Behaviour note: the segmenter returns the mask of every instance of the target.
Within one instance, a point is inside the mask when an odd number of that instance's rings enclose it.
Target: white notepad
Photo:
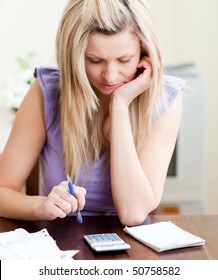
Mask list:
[[[124,231],[131,235],[133,237],[154,250],[158,252],[174,249],[187,247],[203,245],[205,244],[205,240],[184,230],[176,225],[170,221],[166,222],[160,222],[148,225],[144,225],[132,227],[125,226]]]

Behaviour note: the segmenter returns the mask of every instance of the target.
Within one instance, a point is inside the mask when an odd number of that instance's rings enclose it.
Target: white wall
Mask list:
[[[165,61],[168,64],[172,64],[188,62],[194,62],[197,66],[198,70],[204,75],[207,81],[206,112],[206,154],[205,158],[206,162],[206,192],[208,209],[208,213],[218,213],[218,184],[217,167],[218,149],[217,145],[218,141],[218,112],[217,108],[218,100],[217,78],[218,50],[218,18],[216,15],[218,8],[218,0],[148,0],[156,21]],[[0,84],[4,76],[14,62],[16,56],[25,54],[28,52],[35,52],[38,58],[39,64],[52,64],[55,62],[54,55],[54,46],[55,34],[62,10],[66,2],[65,0],[40,0],[36,1],[30,0],[0,0]]]
[[[164,56],[166,63],[173,64],[177,63],[194,62],[197,66],[200,73],[204,75],[207,83],[206,104],[206,145],[205,149],[206,153],[205,157],[206,163],[206,190],[207,212],[211,214],[218,213],[218,178],[217,174],[218,142],[218,109],[217,111],[218,97],[217,78],[218,72],[217,68],[218,60],[218,30],[217,32],[218,20],[217,14],[218,6],[218,0],[201,1],[197,0],[149,0],[149,3],[155,17],[161,41]]]
[[[31,0],[0,0],[0,75],[0,79],[3,79],[5,74],[10,70],[17,56],[25,56],[27,53],[32,52],[36,54],[39,64],[54,64],[55,60],[54,52],[55,48],[55,37],[56,31],[62,11],[66,1],[62,0],[39,0],[35,1]]]

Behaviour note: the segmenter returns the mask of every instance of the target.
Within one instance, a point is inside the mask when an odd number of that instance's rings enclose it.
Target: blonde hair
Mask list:
[[[63,155],[66,171],[76,178],[83,164],[87,163],[91,164],[97,160],[105,144],[105,142],[102,131],[103,117],[103,112],[96,94],[88,80],[85,69],[85,53],[90,34],[94,32],[100,32],[106,34],[114,34],[120,32],[128,26],[132,26],[134,32],[138,37],[141,44],[141,54],[150,57],[152,65],[153,76],[150,88],[136,98],[130,105],[130,117],[134,139],[137,151],[139,152],[146,137],[150,130],[154,116],[158,113],[159,109],[162,104],[163,82],[162,78],[163,74],[163,64],[152,18],[148,7],[144,0],[69,0],[61,18],[56,38],[57,58],[60,74],[60,96],[61,128],[63,144]]]

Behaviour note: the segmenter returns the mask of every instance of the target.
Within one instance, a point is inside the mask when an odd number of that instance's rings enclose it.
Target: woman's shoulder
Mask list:
[[[163,79],[164,79],[165,97],[166,106],[169,106],[180,92],[183,90],[186,84],[186,81],[183,79],[179,77],[167,75],[164,75]]]
[[[184,88],[186,84],[186,81],[183,79],[175,76],[165,75],[163,76],[164,86],[164,94],[162,102],[160,106],[154,114],[153,118],[153,122],[155,122],[167,109],[173,102],[177,96]]]
[[[34,77],[37,78],[42,79],[47,78],[51,77],[49,78],[59,79],[59,69],[57,67],[53,67],[39,66],[41,67],[36,67],[34,70]]]
[[[54,123],[56,123],[58,119],[59,109],[59,95],[60,97],[59,90],[59,72],[58,68],[52,67],[37,67],[34,72],[34,76],[38,81],[40,85],[43,94],[44,102],[44,106],[45,118],[47,132],[50,128],[52,128]]]
[[[53,101],[57,101],[57,100],[59,93],[59,71],[57,67],[44,67],[40,66],[42,67],[36,67],[34,71],[34,77],[37,78],[42,89],[44,96],[45,101],[49,102],[49,103]]]

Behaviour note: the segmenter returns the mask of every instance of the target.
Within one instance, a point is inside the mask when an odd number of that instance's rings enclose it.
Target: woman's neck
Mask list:
[[[96,93],[100,101],[101,107],[103,110],[105,118],[108,115],[109,111],[109,107],[111,99],[111,96],[109,95],[103,95],[102,93],[98,92]]]

